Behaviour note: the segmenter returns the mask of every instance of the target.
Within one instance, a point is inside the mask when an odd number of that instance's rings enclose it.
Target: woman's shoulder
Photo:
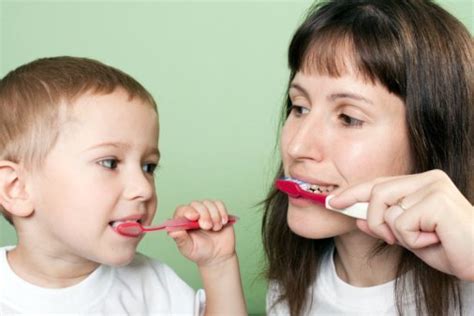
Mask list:
[[[474,315],[474,282],[465,281],[461,281],[461,288],[462,294],[461,292],[463,303],[463,314],[466,315]]]

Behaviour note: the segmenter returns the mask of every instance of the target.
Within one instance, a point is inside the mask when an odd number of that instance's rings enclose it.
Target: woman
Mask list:
[[[430,1],[367,0],[363,1],[334,1],[315,6],[293,37],[289,50],[290,77],[280,144],[282,163],[276,178],[287,176],[306,182],[325,194],[336,195],[330,206],[344,208],[356,202],[369,202],[367,220],[356,220],[303,199],[291,198],[273,188],[266,199],[262,231],[268,266],[266,271],[270,284],[267,300],[268,314],[308,315],[313,314],[392,314],[445,315],[474,313],[474,282],[473,155],[473,65],[471,36],[463,25],[447,12]]]

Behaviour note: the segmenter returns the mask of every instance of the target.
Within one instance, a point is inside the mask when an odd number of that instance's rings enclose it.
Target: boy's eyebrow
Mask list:
[[[330,94],[327,98],[328,100],[333,101],[337,100],[339,98],[346,98],[353,99],[355,100],[364,102],[371,105],[375,104],[371,101],[371,100],[364,97],[362,95],[350,92],[339,92],[341,93],[336,93]],[[308,92],[301,86],[299,84],[295,83],[291,83],[290,88],[290,89],[293,88],[300,91],[302,93],[303,93],[306,98],[310,99]]]
[[[88,151],[103,147],[107,147],[122,148],[127,149],[131,147],[129,144],[121,142],[104,142],[102,143],[96,144],[84,150],[84,151]],[[158,148],[153,146],[154,147],[147,147],[146,152],[147,154],[154,155],[158,156],[159,159],[161,156],[160,152]]]

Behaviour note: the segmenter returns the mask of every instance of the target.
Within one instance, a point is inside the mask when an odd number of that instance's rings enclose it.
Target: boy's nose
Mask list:
[[[124,194],[125,198],[131,200],[136,200],[136,199],[145,201],[150,200],[155,192],[154,183],[154,179],[146,174],[142,170],[132,172],[134,173],[129,176],[126,179]]]
[[[309,159],[319,161],[323,160],[326,148],[327,139],[326,138],[325,126],[319,121],[314,119],[312,120],[308,118],[303,120],[298,124],[294,126],[288,145],[287,151],[288,155],[294,159]]]

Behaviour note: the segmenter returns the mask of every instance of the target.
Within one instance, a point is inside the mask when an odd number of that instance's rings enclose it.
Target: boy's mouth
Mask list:
[[[109,223],[109,227],[110,225],[113,229],[114,228],[121,224],[121,223],[130,222],[135,222],[141,224],[142,224],[142,220],[141,219],[138,219],[134,220],[118,220],[110,221]]]

